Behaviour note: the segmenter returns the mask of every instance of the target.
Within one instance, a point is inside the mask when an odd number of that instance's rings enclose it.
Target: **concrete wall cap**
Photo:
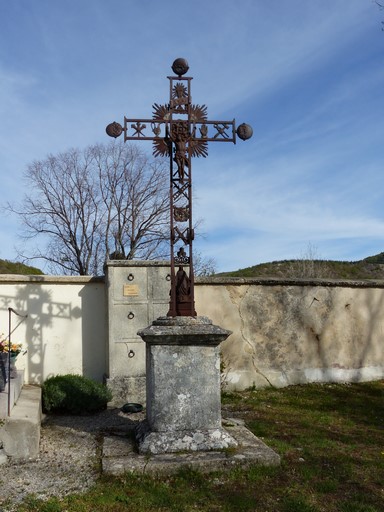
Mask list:
[[[165,260],[152,260],[154,261],[148,260],[145,261],[141,260],[107,260],[104,267],[170,267],[170,262]]]
[[[80,284],[101,283],[105,282],[105,276],[64,276],[42,275],[29,275],[7,274],[0,274],[0,284],[8,284],[23,283],[28,284],[32,283],[47,284]]]
[[[320,287],[366,288],[384,288],[384,280],[341,280],[337,279],[303,278],[278,278],[260,277],[256,278],[228,277],[212,276],[210,277],[195,277],[195,283],[197,286],[208,285],[217,286],[224,285],[251,285],[274,286],[294,286],[311,287],[315,286]]]

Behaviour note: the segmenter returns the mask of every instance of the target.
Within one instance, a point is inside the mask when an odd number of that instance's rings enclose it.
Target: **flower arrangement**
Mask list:
[[[11,357],[19,355],[22,350],[22,344],[20,343],[12,343],[9,347],[9,343],[4,336],[4,334],[0,334],[0,353],[8,352],[9,350]]]

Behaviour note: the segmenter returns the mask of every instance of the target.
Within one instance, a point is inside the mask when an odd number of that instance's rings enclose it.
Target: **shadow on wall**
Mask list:
[[[96,284],[93,286],[84,286],[79,293],[81,300],[82,330],[82,374],[87,377],[102,382],[105,376],[106,372],[107,342],[107,332],[106,328],[107,324],[106,304],[104,284]],[[74,308],[71,314],[75,314],[79,308]]]
[[[32,281],[25,285],[15,285],[17,291],[14,296],[8,296],[0,293],[0,310],[7,310],[10,306],[18,312],[29,317],[24,321],[23,330],[16,331],[11,338],[15,341],[22,342],[28,349],[28,364],[26,368],[25,382],[39,384],[55,373],[60,373],[60,367],[63,373],[82,373],[86,376],[98,380],[102,380],[105,369],[105,329],[100,329],[100,320],[95,327],[94,318],[100,315],[98,309],[104,311],[103,293],[97,294],[98,298],[102,297],[102,304],[95,311],[95,305],[84,286],[79,294],[82,302],[81,307],[73,306],[71,301],[65,302],[54,300],[52,289],[41,283],[36,283]],[[70,335],[76,336],[72,322],[81,318],[81,329],[77,335],[79,339],[78,346],[79,354],[65,353],[66,363],[62,365],[60,359],[65,351],[65,344]],[[67,364],[69,360],[73,361],[72,367]],[[18,323],[14,322],[13,329],[17,328]],[[47,359],[47,349],[49,349],[49,363]],[[51,347],[54,342],[56,347]]]
[[[370,293],[366,290],[363,299],[363,303],[365,306],[365,312],[368,312],[369,321],[365,323],[363,317],[363,322],[366,326],[363,332],[363,345],[360,354],[359,367],[362,367],[366,365],[373,365],[378,362],[384,365],[383,337],[384,323],[384,289],[375,290],[376,294]]]

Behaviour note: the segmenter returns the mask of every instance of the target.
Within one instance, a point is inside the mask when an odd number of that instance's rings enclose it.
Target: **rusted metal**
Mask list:
[[[235,120],[227,121],[220,120],[214,121],[207,119],[207,106],[192,104],[191,87],[192,77],[186,77],[189,67],[186,59],[178,58],[173,62],[172,69],[176,76],[169,76],[169,102],[163,105],[153,104],[153,117],[146,119],[135,119],[124,117],[124,125],[114,122],[107,126],[106,131],[108,135],[115,138],[124,133],[124,141],[139,140],[153,140],[153,156],[168,156],[170,163],[170,207],[171,283],[169,316],[196,316],[194,297],[193,247],[194,233],[192,218],[192,157],[206,157],[208,153],[208,142],[229,142],[236,143],[236,135],[243,140],[249,139],[253,132],[251,127],[243,122],[236,130]]]

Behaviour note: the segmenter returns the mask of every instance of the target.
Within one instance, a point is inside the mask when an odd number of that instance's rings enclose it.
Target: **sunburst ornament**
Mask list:
[[[153,141],[153,155],[156,157],[160,156],[163,157],[170,156],[171,152],[170,145],[170,139],[168,138],[160,138]]]
[[[170,112],[169,105],[159,105],[155,103],[152,108],[153,108],[153,120],[156,121],[167,121],[170,117]]]
[[[172,98],[175,99],[187,98],[188,96],[188,94],[186,86],[180,82],[179,82],[173,87],[172,94]]]
[[[194,123],[199,123],[203,122],[207,120],[207,107],[204,105],[192,105],[191,107],[190,120]]]
[[[190,153],[192,157],[204,157],[204,158],[208,156],[208,142],[200,139],[191,139],[189,143]]]

